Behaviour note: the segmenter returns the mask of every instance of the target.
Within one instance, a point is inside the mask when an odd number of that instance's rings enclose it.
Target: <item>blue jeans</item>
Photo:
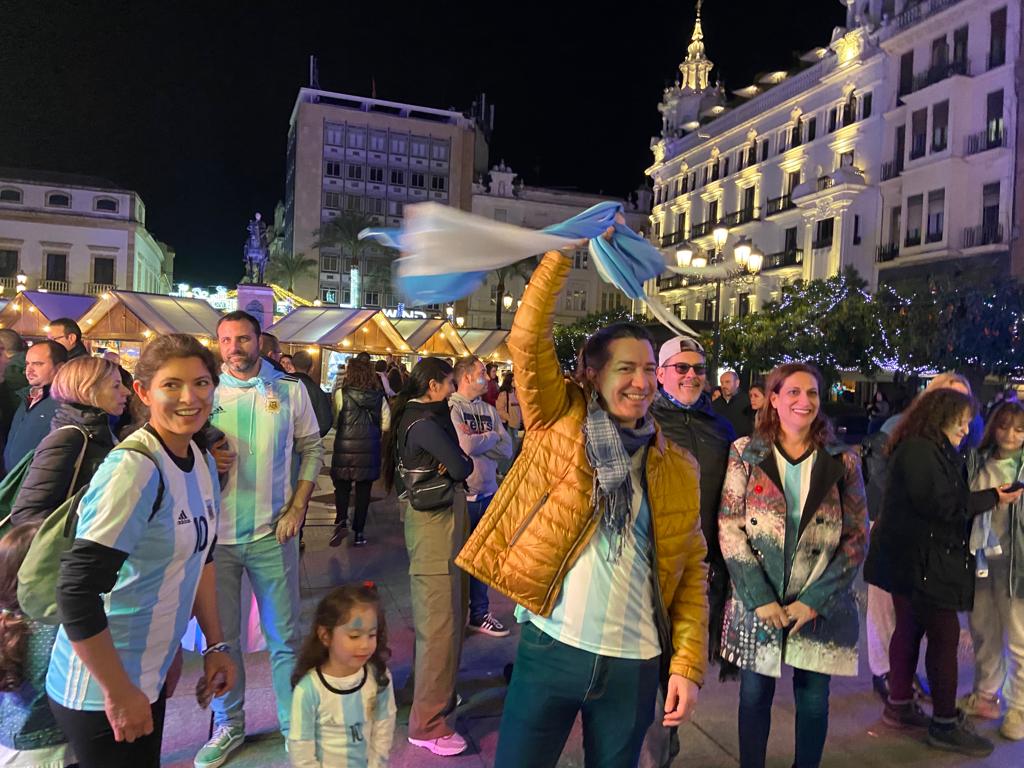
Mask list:
[[[240,602],[242,573],[247,571],[259,610],[262,629],[270,654],[273,687],[281,731],[287,739],[290,722],[292,691],[290,678],[295,666],[296,654],[300,640],[298,624],[300,605],[298,536],[281,545],[273,533],[256,541],[239,544],[218,544],[215,550],[216,577],[218,608],[225,640],[232,648],[230,655],[237,671],[236,682],[232,690],[211,702],[216,725],[230,725],[244,729],[245,673],[241,645],[241,609]]]
[[[797,768],[815,768],[820,765],[828,728],[830,675],[794,668],[793,680],[796,715],[796,753],[793,765]],[[771,721],[771,712],[777,679],[746,670],[741,670],[739,718],[740,768],[764,768]]]
[[[469,613],[470,621],[479,624],[489,611],[488,586],[470,575],[469,580]],[[467,501],[467,511],[469,520],[470,534],[474,531],[488,507],[494,494],[486,496],[480,496],[474,501]]]
[[[522,625],[520,641],[501,720],[494,768],[555,768],[578,713],[582,713],[585,768],[636,768],[645,735],[654,718],[655,700],[659,683],[659,658],[639,660],[601,656],[561,643],[528,622]]]

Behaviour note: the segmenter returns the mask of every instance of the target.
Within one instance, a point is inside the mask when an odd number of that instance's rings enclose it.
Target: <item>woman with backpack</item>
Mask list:
[[[334,485],[336,510],[335,531],[329,543],[333,547],[339,546],[348,533],[348,513],[350,493],[355,486],[354,546],[362,546],[367,543],[364,532],[373,482],[380,477],[382,433],[390,428],[390,411],[379,376],[368,362],[354,358],[347,368],[341,388],[335,393],[335,400],[339,405],[333,449],[331,474]]]
[[[46,684],[53,714],[71,744],[82,768],[105,768],[116,765],[143,768],[159,766],[166,692],[165,680],[190,617],[194,612],[207,640],[201,688],[218,696],[231,688],[235,676],[218,618],[212,553],[220,500],[215,461],[201,452],[192,439],[209,417],[219,370],[211,353],[190,335],[174,334],[155,338],[143,348],[136,368],[135,393],[151,411],[148,423],[110,453],[79,500],[74,544],[60,559],[55,601],[61,624],[50,661]]]
[[[12,522],[17,525],[32,522],[41,522],[67,499],[87,484],[114,446],[114,437],[110,428],[110,417],[118,417],[124,412],[129,393],[123,383],[117,366],[103,358],[79,357],[64,364],[58,371],[51,385],[50,396],[60,403],[51,423],[52,429],[36,449],[12,507]]]
[[[804,363],[778,365],[767,379],[763,406],[753,435],[734,442],[730,454],[719,515],[719,539],[734,590],[725,610],[721,656],[741,668],[738,722],[741,768],[763,768],[769,736],[773,698],[784,663],[792,667],[796,712],[795,767],[810,768],[820,765],[828,728],[830,675],[858,675],[858,609],[852,586],[865,555],[867,534],[864,488],[858,456],[835,440],[831,424],[821,409],[821,394],[826,390],[819,370]]]
[[[383,456],[383,471],[386,488],[394,487],[397,475],[408,497],[404,506],[404,534],[409,557],[415,639],[414,695],[409,720],[409,742],[441,756],[457,755],[466,750],[466,742],[454,729],[456,701],[455,685],[465,625],[467,604],[465,576],[453,563],[468,534],[464,481],[473,470],[473,461],[462,452],[446,401],[454,390],[452,365],[438,358],[424,358],[413,369],[408,382],[397,396]]]

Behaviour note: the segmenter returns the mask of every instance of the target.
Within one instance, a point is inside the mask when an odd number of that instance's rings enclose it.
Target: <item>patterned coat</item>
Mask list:
[[[772,446],[756,436],[737,440],[731,448],[719,519],[720,546],[733,582],[732,595],[726,607],[722,643],[722,657],[742,668],[779,678],[782,663],[810,671],[851,676],[858,673],[857,643],[859,635],[858,609],[852,585],[866,553],[867,533],[865,494],[858,456],[839,445],[819,449],[813,466],[789,581],[784,590],[784,552],[787,506]],[[785,605],[800,600],[820,614],[795,635],[770,627],[756,617],[755,608],[775,601]]]

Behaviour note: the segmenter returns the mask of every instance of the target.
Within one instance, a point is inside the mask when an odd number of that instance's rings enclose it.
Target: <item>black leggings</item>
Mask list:
[[[163,690],[157,701],[151,705],[154,729],[152,733],[131,743],[115,741],[114,734],[104,711],[88,711],[67,709],[50,698],[48,703],[58,725],[67,737],[81,768],[159,768],[166,700]]]
[[[942,719],[954,719],[957,715],[956,697],[958,678],[958,651],[960,628],[957,611],[914,604],[909,598],[893,594],[896,622],[890,645],[889,699],[894,703],[908,702],[913,699],[912,680],[917,667],[922,636],[928,636],[925,664],[933,706],[933,716]]]
[[[339,479],[334,479],[336,512],[335,525],[348,521],[348,511],[350,494],[353,483],[355,487],[355,506],[354,519],[352,528],[357,533],[362,533],[364,529],[371,497],[372,480],[361,480],[355,481]]]

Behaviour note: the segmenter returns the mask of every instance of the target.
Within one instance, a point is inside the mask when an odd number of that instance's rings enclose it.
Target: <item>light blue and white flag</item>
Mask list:
[[[396,288],[409,304],[433,304],[450,302],[468,295],[483,285],[489,273],[540,253],[566,248],[584,239],[589,240],[589,252],[603,280],[616,287],[631,299],[643,300],[658,320],[676,333],[694,336],[698,335],[644,291],[644,282],[661,274],[665,269],[664,259],[658,250],[624,223],[622,204],[604,201],[565,221],[538,231],[494,221],[444,205],[429,202],[405,207],[405,223],[401,229],[367,229],[359,234],[362,239],[373,239],[386,246],[398,249],[404,254],[396,262]],[[615,229],[609,241],[602,236],[610,227]]]

